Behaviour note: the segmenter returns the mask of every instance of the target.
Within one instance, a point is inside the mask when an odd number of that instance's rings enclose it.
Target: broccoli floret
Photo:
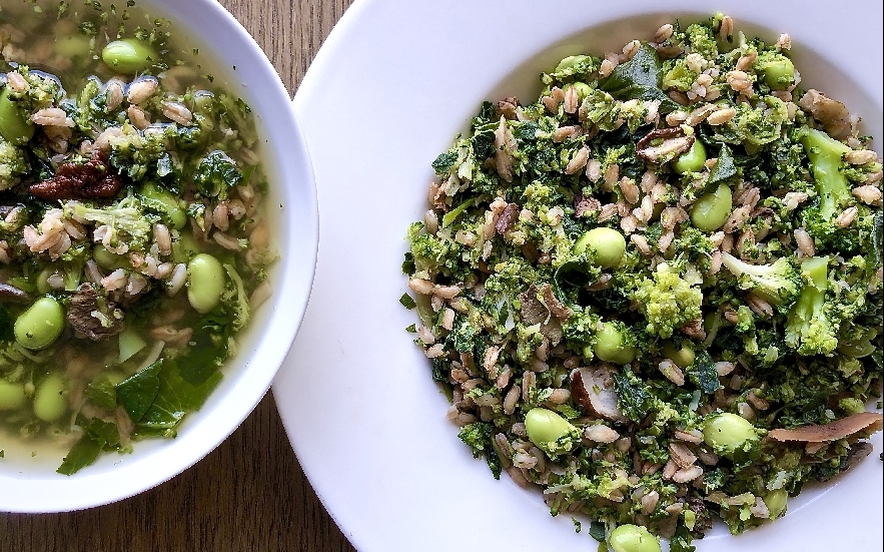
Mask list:
[[[783,90],[792,85],[795,79],[795,73],[794,66],[791,60],[781,53],[773,50],[766,50],[759,54],[753,66],[754,71],[763,77],[764,83],[774,90]]]
[[[688,26],[685,32],[686,39],[690,46],[690,51],[702,55],[706,60],[713,61],[716,59],[719,53],[717,42],[711,25],[696,23]]]
[[[661,87],[665,90],[672,89],[676,89],[682,92],[686,92],[691,89],[699,74],[687,67],[685,58],[678,58],[678,60],[668,61],[663,65],[666,72],[661,83]]]
[[[819,213],[820,218],[829,223],[832,217],[837,215],[838,210],[847,205],[852,199],[849,183],[842,172],[844,167],[843,156],[851,151],[850,147],[820,131],[815,129],[807,129],[800,133],[799,140],[806,150],[810,163],[813,176],[820,199]]]
[[[801,275],[807,280],[797,301],[788,314],[785,329],[785,342],[792,349],[805,356],[819,354],[830,355],[838,345],[837,328],[832,322],[826,308],[825,295],[828,288],[828,257],[813,257],[801,262]]]
[[[29,171],[30,167],[24,151],[11,143],[0,138],[0,191],[10,189],[19,183],[20,177]]]
[[[713,137],[713,140],[735,145],[742,145],[750,152],[759,148],[780,138],[782,133],[782,126],[789,121],[788,111],[784,102],[773,96],[764,96],[762,101],[753,107],[749,102],[744,102],[735,106],[737,113],[735,117],[718,129]]]
[[[722,262],[736,278],[740,289],[748,290],[784,311],[792,306],[798,297],[803,281],[800,274],[787,257],[783,257],[770,264],[752,265],[741,260],[726,252],[722,252]]]
[[[675,330],[681,328],[686,324],[701,317],[702,291],[686,282],[673,267],[666,263],[662,263],[657,267],[652,279],[644,278],[633,294],[633,298],[640,303],[642,311],[646,319],[648,333],[664,338],[671,337]]]
[[[583,102],[581,108],[581,112],[585,113],[585,117],[597,125],[601,131],[612,131],[620,126],[617,122],[620,109],[616,100],[609,94],[603,91],[594,88],[586,97]]]
[[[216,149],[200,161],[194,178],[194,182],[201,193],[210,197],[226,198],[228,191],[242,182],[243,176],[233,160],[224,152]]]
[[[586,82],[593,73],[598,70],[600,63],[599,59],[590,55],[574,55],[562,59],[552,73],[543,76],[542,80],[548,84],[555,82],[560,83],[571,82],[575,81]]]
[[[157,219],[152,215],[145,214],[138,199],[133,196],[129,196],[116,203],[106,207],[93,207],[77,201],[69,201],[65,207],[66,214],[82,221],[87,221],[108,227],[107,234],[102,238],[102,242],[108,249],[117,254],[122,254],[130,250],[137,250],[144,249],[149,242],[152,231],[152,222]]]

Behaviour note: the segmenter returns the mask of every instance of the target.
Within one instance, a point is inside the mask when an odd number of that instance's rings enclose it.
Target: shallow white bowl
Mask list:
[[[164,482],[196,463],[230,435],[264,396],[301,323],[312,283],[318,239],[318,214],[313,175],[307,150],[287,92],[276,72],[254,40],[229,13],[214,0],[138,0],[138,5],[172,20],[177,32],[216,60],[226,75],[229,89],[238,94],[251,106],[262,141],[264,167],[271,184],[266,205],[276,227],[274,243],[281,257],[269,272],[274,294],[257,311],[241,341],[239,353],[224,367],[224,377],[201,410],[187,415],[175,440],[155,439],[135,442],[133,454],[104,453],[97,462],[70,477],[54,473],[64,453],[30,455],[12,454],[16,444],[0,443],[7,453],[0,463],[0,512],[58,512],[94,507],[129,497]]]
[[[686,23],[720,10],[733,16],[739,29],[774,42],[781,31],[792,34],[796,62],[805,83],[847,103],[853,114],[863,115],[864,131],[875,136],[875,149],[882,150],[881,4],[862,0],[790,2],[764,0],[576,1],[570,0],[445,0],[427,3],[409,0],[358,0],[325,42],[297,92],[295,103],[313,157],[322,216],[316,283],[302,330],[272,389],[298,459],[318,494],[347,537],[362,552],[392,552],[596,550],[597,543],[585,531],[577,534],[568,514],[552,518],[538,490],[522,490],[506,476],[495,482],[483,460],[474,459],[445,415],[448,403],[431,379],[430,365],[405,329],[417,319],[397,301],[409,289],[400,268],[408,223],[421,219],[427,207],[427,186],[434,176],[430,163],[451,144],[455,133],[466,131],[481,102],[514,95],[529,101],[543,88],[536,77],[567,55],[620,49],[631,38],[649,39],[660,24],[679,17]],[[873,438],[874,452],[854,469],[824,486],[810,486],[791,503],[785,519],[733,538],[721,523],[697,546],[698,552],[882,550],[881,433]]]

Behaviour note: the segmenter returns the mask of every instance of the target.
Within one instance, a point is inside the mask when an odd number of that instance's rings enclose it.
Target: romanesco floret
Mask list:
[[[782,310],[788,309],[797,300],[803,281],[799,273],[788,258],[782,257],[770,264],[751,265],[726,252],[722,252],[722,263],[737,279],[738,286],[744,290],[748,290]]]
[[[680,276],[678,272],[667,263],[662,263],[657,267],[652,279],[646,277],[633,294],[633,298],[641,304],[641,309],[646,319],[648,333],[664,338],[670,337],[678,329],[688,323],[701,317],[702,291],[698,288],[692,286]]]

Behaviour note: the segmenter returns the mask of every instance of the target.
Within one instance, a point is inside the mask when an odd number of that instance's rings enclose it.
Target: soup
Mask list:
[[[261,169],[257,135],[248,105],[216,80],[212,63],[196,48],[178,43],[174,26],[128,2],[126,6],[30,1],[5,2],[0,11],[0,368],[0,449],[69,450],[57,471],[71,475],[108,451],[128,452],[139,438],[172,438],[188,412],[198,409],[221,379],[224,362],[237,352],[237,334],[247,325],[253,309],[271,293],[265,270],[275,258],[261,204],[268,183]]]

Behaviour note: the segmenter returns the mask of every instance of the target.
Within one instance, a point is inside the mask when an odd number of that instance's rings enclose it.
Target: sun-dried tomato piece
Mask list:
[[[82,164],[74,163],[65,163],[60,165],[54,177],[31,185],[29,189],[31,195],[48,200],[109,198],[116,196],[122,186],[122,182],[118,174],[111,170],[106,153],[96,150],[88,161]]]

